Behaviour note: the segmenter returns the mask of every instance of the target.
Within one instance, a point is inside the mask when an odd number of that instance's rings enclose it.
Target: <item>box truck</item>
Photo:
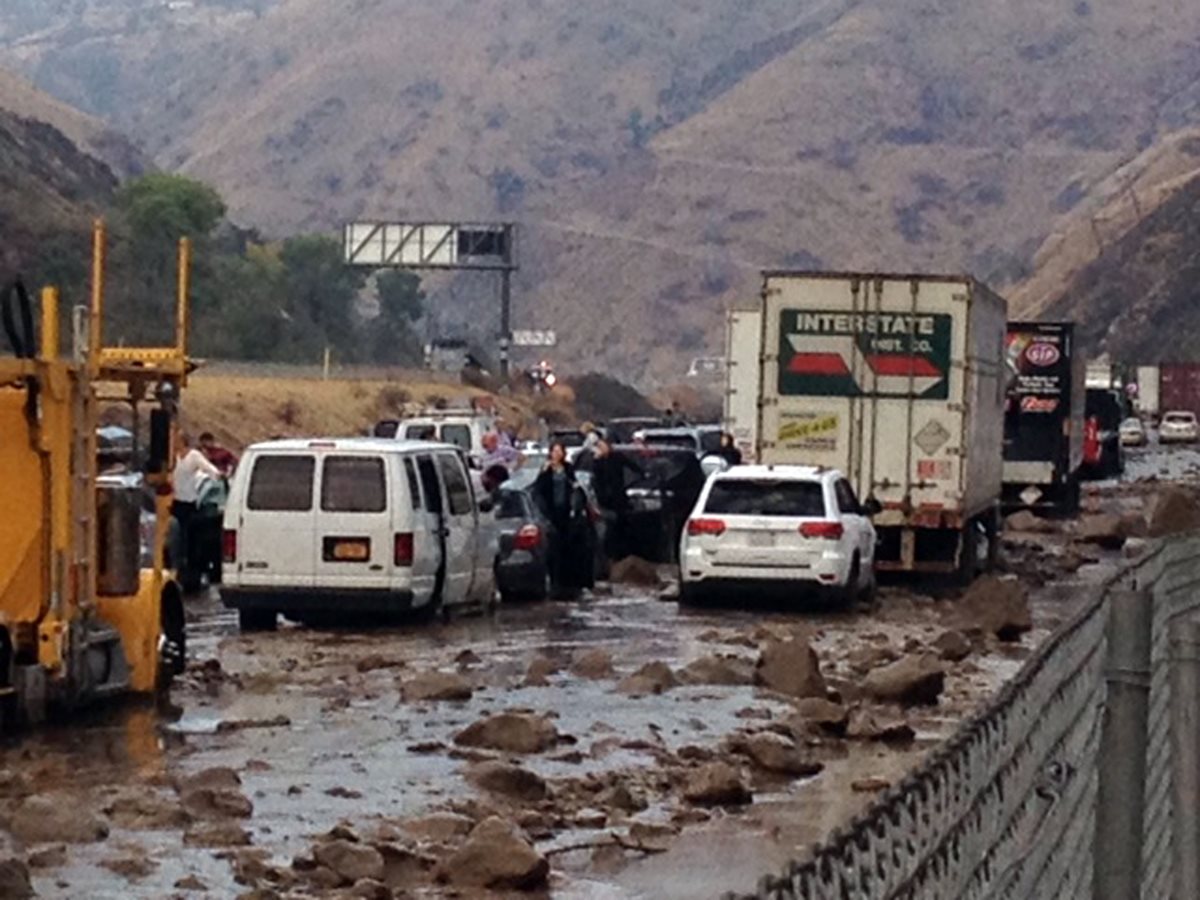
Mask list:
[[[1162,412],[1160,400],[1160,366],[1139,366],[1136,370],[1136,382],[1137,386],[1136,401],[1136,407],[1138,414],[1144,418],[1156,421]]]
[[[871,510],[879,537],[877,567],[883,570],[972,574],[994,557],[999,529],[1005,389],[1006,301],[973,278],[953,276],[772,272],[764,274],[758,457],[763,464],[806,464],[839,469],[849,478],[864,509]]]
[[[1007,329],[1006,346],[1008,385],[1004,425],[1003,499],[1006,508],[1033,508],[1068,514],[1078,510],[1080,495],[1080,468],[1083,462],[1086,389],[1086,360],[1076,344],[1073,323],[1010,322]]]
[[[757,462],[758,409],[761,371],[760,360],[762,309],[732,309],[727,312],[726,355],[726,381],[723,418],[724,428],[733,438],[742,455],[744,464]]]
[[[1191,411],[1200,417],[1200,363],[1180,363],[1163,363],[1160,368],[1160,401],[1162,414],[1173,411]]]

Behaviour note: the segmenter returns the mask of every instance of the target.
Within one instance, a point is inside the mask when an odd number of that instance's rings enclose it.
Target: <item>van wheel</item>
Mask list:
[[[238,613],[239,625],[240,630],[245,633],[252,632],[274,631],[277,627],[277,614],[273,611],[240,609]]]

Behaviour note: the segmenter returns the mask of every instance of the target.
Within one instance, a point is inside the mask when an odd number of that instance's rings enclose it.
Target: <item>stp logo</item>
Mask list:
[[[1033,396],[1022,397],[1021,408],[1022,412],[1037,413],[1052,413],[1058,409],[1059,401],[1054,398],[1045,398]]]
[[[1054,344],[1042,342],[1034,342],[1025,351],[1025,358],[1032,364],[1039,367],[1047,367],[1052,366],[1060,360],[1061,356],[1060,350]]]

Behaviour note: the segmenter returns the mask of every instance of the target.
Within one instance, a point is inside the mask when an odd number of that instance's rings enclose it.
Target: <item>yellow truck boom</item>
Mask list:
[[[182,594],[164,559],[171,500],[170,477],[177,403],[191,367],[187,355],[189,243],[181,240],[174,346],[157,348],[106,348],[103,344],[105,249],[104,225],[94,228],[91,302],[68,357],[60,349],[58,293],[51,287],[40,292],[40,316],[19,281],[0,289],[0,323],[15,355],[0,357],[0,625],[0,730],[42,719],[48,707],[68,708],[109,693],[155,693],[184,665],[185,642]],[[148,405],[150,441],[144,471],[114,478],[98,472],[97,435],[103,405],[125,403],[135,411]],[[152,547],[142,548],[142,508],[151,496],[155,511]]]

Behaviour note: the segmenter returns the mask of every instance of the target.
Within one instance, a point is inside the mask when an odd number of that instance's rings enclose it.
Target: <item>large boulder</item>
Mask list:
[[[756,682],[770,689],[796,698],[827,697],[827,688],[820,670],[819,660],[815,651],[807,640],[799,636],[784,640],[768,640],[764,645],[756,667]]]
[[[472,819],[455,813],[437,812],[403,823],[403,830],[415,838],[436,843],[448,843],[467,836],[476,824]]]
[[[572,661],[571,672],[577,677],[592,680],[602,680],[614,677],[615,673],[612,656],[608,651],[597,648],[586,652]]]
[[[951,623],[965,631],[977,631],[994,635],[999,639],[1006,642],[1016,641],[1033,627],[1032,613],[1026,587],[1015,578],[1000,578],[993,576],[985,576],[976,580],[957,604],[950,617]]]
[[[707,655],[688,663],[679,673],[679,679],[683,684],[696,685],[739,686],[753,684],[755,679],[754,665],[748,661],[734,656]]]
[[[1128,536],[1126,532],[1127,525],[1119,515],[1104,513],[1086,515],[1080,518],[1076,527],[1075,536],[1078,541],[1096,545],[1105,549],[1118,550],[1123,546]]]
[[[910,742],[915,738],[915,731],[903,717],[896,713],[882,709],[858,708],[851,712],[846,730],[846,737],[852,740],[867,741],[878,741],[891,744],[902,744]]]
[[[510,753],[530,754],[543,752],[557,744],[559,735],[553,722],[545,716],[530,713],[506,712],[487,717],[473,723],[456,735],[453,741],[460,746],[492,749]]]
[[[656,566],[652,563],[638,557],[630,556],[612,563],[610,570],[610,580],[613,584],[617,584],[659,590],[663,585],[663,581]]]
[[[803,753],[793,740],[772,732],[759,732],[736,741],[734,745],[735,749],[748,757],[755,766],[768,772],[796,778],[809,777],[820,773],[824,768],[823,764],[813,760]]]
[[[384,860],[379,851],[372,847],[347,840],[335,840],[325,843],[320,843],[313,847],[313,856],[317,863],[335,873],[344,885],[351,885],[363,879],[381,881],[384,876]]]
[[[498,817],[489,817],[476,826],[462,847],[445,860],[439,870],[438,880],[462,887],[474,887],[495,890],[534,890],[544,886],[549,872],[549,863],[510,823]]]
[[[473,691],[471,683],[460,674],[433,671],[418,674],[404,682],[401,689],[402,698],[408,702],[465,701],[471,699]]]
[[[1167,487],[1156,495],[1149,517],[1148,537],[1158,538],[1191,531],[1200,530],[1200,506],[1195,495],[1177,487]]]
[[[468,781],[485,790],[514,799],[529,802],[540,802],[548,797],[548,789],[545,780],[535,773],[516,765],[493,761],[488,761],[472,766],[467,772]]]
[[[26,844],[56,843],[79,844],[99,842],[107,838],[110,831],[108,824],[101,818],[86,808],[81,808],[78,802],[64,797],[53,799],[47,796],[37,795],[26,798],[12,812],[9,823],[9,830],[16,839]]]
[[[914,654],[872,671],[866,675],[863,681],[864,692],[875,700],[906,705],[936,705],[945,685],[945,669],[940,661],[928,654]]]
[[[690,803],[701,806],[743,805],[751,802],[753,796],[744,774],[738,769],[726,762],[716,761],[702,766],[692,772],[685,785],[684,796]]]
[[[674,673],[666,663],[656,661],[645,665],[632,674],[621,681],[618,685],[618,691],[629,696],[639,696],[656,695],[664,693],[677,685],[677,680]]]
[[[1028,510],[1021,510],[1007,517],[1005,521],[1005,530],[1014,533],[1037,533],[1041,534],[1054,532],[1058,530],[1058,526],[1053,521],[1042,518]]]
[[[971,641],[961,631],[953,630],[945,630],[932,643],[931,648],[937,652],[941,659],[951,662],[960,662],[968,657],[972,651]]]
[[[562,668],[556,661],[544,656],[538,656],[532,660],[528,668],[523,684],[527,687],[543,687],[548,685],[550,676],[559,673]]]
[[[849,712],[845,706],[823,698],[806,698],[796,703],[796,712],[788,721],[788,728],[798,737],[805,736],[814,731],[835,735],[844,735],[849,717]]]

